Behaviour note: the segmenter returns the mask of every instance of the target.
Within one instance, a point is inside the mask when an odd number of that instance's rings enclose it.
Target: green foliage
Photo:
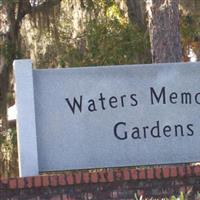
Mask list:
[[[1,52],[3,55],[8,61],[12,59],[12,57],[14,49],[12,43],[10,41],[6,41],[2,46]]]
[[[103,0],[97,1],[88,0],[86,1],[81,1],[83,9],[86,9],[90,16],[83,22],[84,30],[77,33],[74,32],[73,25],[70,21],[70,18],[64,15],[62,11],[60,17],[57,18],[56,25],[51,23],[48,30],[39,31],[30,27],[30,34],[34,34],[32,38],[36,38],[30,43],[36,43],[36,47],[32,46],[27,47],[27,49],[37,49],[36,56],[36,65],[44,67],[45,66],[54,67],[58,66],[62,67],[69,66],[71,67],[76,66],[89,66],[106,65],[123,64],[146,63],[151,62],[150,53],[150,48],[148,35],[146,34],[136,26],[130,23],[118,6],[114,0],[110,1]],[[24,41],[25,45],[30,41]],[[75,33],[76,37],[73,36]]]
[[[0,133],[0,161],[1,159],[0,165],[0,169],[1,173],[0,178],[1,176],[5,178],[6,177],[16,176],[18,175],[18,171],[17,148],[17,137],[16,130],[14,129],[8,129],[6,132],[2,133]]]
[[[184,197],[184,193],[182,192],[179,193],[181,194],[177,197],[173,195],[171,196],[170,200],[184,200],[185,198]]]
[[[180,198],[178,199],[182,200],[186,199],[184,197],[184,193],[182,191],[180,194]]]
[[[186,39],[191,41],[200,36],[200,26],[199,28],[200,20],[199,10],[200,6],[200,1],[192,0],[189,1],[185,0],[181,0],[180,3],[180,12],[179,10],[180,16],[180,26],[182,39],[184,40]]]
[[[16,59],[17,58],[21,57],[21,53],[19,49],[17,48],[15,44],[14,44],[10,41],[8,40],[6,40],[2,42],[2,45],[0,45],[0,51],[1,55],[3,55],[6,60],[6,63],[12,63],[13,61],[13,56],[14,54]]]
[[[94,20],[87,23],[86,29],[85,36],[86,45],[84,51],[82,51],[78,48],[74,48],[70,49],[69,54],[70,55],[67,59],[70,66],[93,65],[105,65],[122,64],[145,63],[150,61],[150,58],[148,56],[149,44],[148,39],[142,31],[130,24],[126,24],[124,25],[120,24],[118,20],[111,20],[103,21],[99,22],[99,21]],[[76,59],[71,55],[75,54]]]
[[[200,31],[199,26],[198,28],[195,20],[196,19],[198,19],[194,16],[189,14],[185,16],[184,15],[182,16],[181,17],[180,25],[181,29],[182,39],[187,40],[191,40],[189,41],[196,39],[194,38],[198,36],[200,32],[198,31]]]
[[[197,7],[191,7],[193,8],[188,7],[182,8],[180,11],[180,25],[181,39],[183,52],[183,56],[186,57],[187,57],[189,48],[192,48],[193,50],[196,54],[199,59],[200,55],[200,25],[199,27],[200,23],[199,9],[200,4],[198,1],[197,3]],[[191,5],[193,4],[191,1]]]
[[[199,200],[200,198],[200,192],[198,191],[197,191],[195,199]]]
[[[150,62],[150,58],[149,49],[150,49],[149,40],[148,36],[137,27],[133,24],[129,23],[123,12],[114,1],[107,1],[103,0],[98,3],[104,11],[105,15],[97,18],[87,23],[86,28],[86,38],[87,44],[86,48],[88,53],[85,56],[86,59],[85,64],[89,63],[89,65],[102,65],[123,64],[146,63]]]

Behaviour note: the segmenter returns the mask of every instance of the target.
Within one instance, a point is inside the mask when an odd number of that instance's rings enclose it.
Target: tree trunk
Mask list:
[[[144,17],[144,11],[145,9],[144,2],[140,0],[126,0],[126,2],[128,10],[128,15],[131,22],[137,24],[140,28],[145,29],[146,29],[146,27]]]
[[[7,90],[8,86],[7,81],[8,76],[7,67],[6,68],[5,63],[2,63],[2,70],[0,74],[0,121],[1,123],[0,128],[0,132],[4,131],[5,129],[6,131],[7,125]]]
[[[18,36],[19,30],[19,24],[15,19],[15,4],[13,3],[6,2],[5,5],[5,13],[7,22],[5,23],[8,27],[8,31],[4,34],[3,42],[4,48],[4,52],[1,52],[1,57],[3,61],[1,64],[0,79],[0,118],[2,122],[2,130],[0,131],[3,131],[7,129],[7,116],[8,96],[8,92],[11,85],[10,84],[9,85],[11,76],[12,68],[12,63],[16,56],[17,48],[18,50],[17,45],[19,40]]]
[[[181,45],[180,41],[179,22],[179,12],[178,8],[179,0],[148,0],[146,4],[146,6],[148,17],[148,25],[150,36],[151,49],[152,57],[152,62],[158,63],[179,62],[181,61],[182,55]]]

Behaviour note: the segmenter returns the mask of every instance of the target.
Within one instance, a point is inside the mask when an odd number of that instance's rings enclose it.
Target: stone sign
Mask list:
[[[20,176],[33,176],[39,172],[48,171],[94,168],[164,164],[195,162],[200,160],[200,63],[187,63],[134,65],[54,69],[32,69],[31,60],[15,60],[14,68],[16,84],[18,133],[19,143]]]

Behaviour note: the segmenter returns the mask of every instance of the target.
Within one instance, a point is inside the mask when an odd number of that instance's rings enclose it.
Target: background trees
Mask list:
[[[0,158],[6,162],[0,162],[0,171],[4,171],[8,168],[8,176],[15,174],[14,170],[17,160],[12,159],[16,153],[16,136],[15,131],[12,131],[7,123],[7,108],[14,104],[14,99],[12,69],[12,63],[14,58],[32,58],[35,67],[59,67],[88,66],[122,64],[147,63],[154,62],[174,62],[182,60],[187,61],[190,59],[188,55],[191,50],[195,53],[198,59],[200,52],[200,25],[200,2],[195,0],[162,0],[73,0],[0,0],[0,133]]]
[[[0,159],[4,161],[0,165],[0,170],[4,172],[8,171],[7,175],[15,174],[16,170],[16,159],[13,159],[12,156],[16,156],[16,133],[8,129],[7,116],[7,110],[8,106],[14,103],[13,92],[12,64],[14,59],[17,58],[23,57],[22,51],[21,40],[21,34],[20,34],[22,22],[25,16],[28,14],[35,17],[39,13],[48,12],[49,9],[59,4],[61,0],[51,0],[47,1],[37,0],[18,0],[20,1],[14,0],[1,0],[0,3],[0,51],[0,59],[1,57],[0,66],[0,133],[1,131],[0,140]]]
[[[12,94],[12,86],[10,82],[12,70],[12,63],[15,58],[19,58],[23,56],[21,49],[21,37],[20,33],[22,21],[27,14],[29,14],[36,17],[38,13],[42,12],[48,12],[49,9],[59,4],[61,0],[48,0],[50,1],[34,0],[31,1],[27,0],[20,1],[14,0],[2,0],[0,5],[1,11],[0,9],[1,19],[0,23],[1,25],[1,33],[0,31],[1,39],[1,50],[0,83],[0,117],[2,121],[2,129],[6,129],[7,125],[6,115],[7,113],[7,103],[11,103],[11,98],[8,98],[13,95],[8,93],[10,90]]]

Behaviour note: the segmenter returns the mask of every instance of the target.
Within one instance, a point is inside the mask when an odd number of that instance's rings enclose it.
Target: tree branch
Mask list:
[[[31,5],[29,1],[30,0],[20,0],[18,4],[18,12],[16,22],[19,23],[20,23],[26,14],[30,13],[32,8],[31,9]]]
[[[43,3],[37,6],[33,7],[32,8],[32,12],[40,12],[46,8],[51,8],[52,7],[60,4],[62,0],[48,0]]]
[[[30,14],[33,12],[35,13],[40,12],[42,12],[45,8],[47,9],[57,5],[61,3],[62,0],[47,0],[41,4],[36,6],[31,6],[31,4],[29,0],[20,0],[19,3],[18,15],[16,21],[20,23],[24,17],[25,15]]]

